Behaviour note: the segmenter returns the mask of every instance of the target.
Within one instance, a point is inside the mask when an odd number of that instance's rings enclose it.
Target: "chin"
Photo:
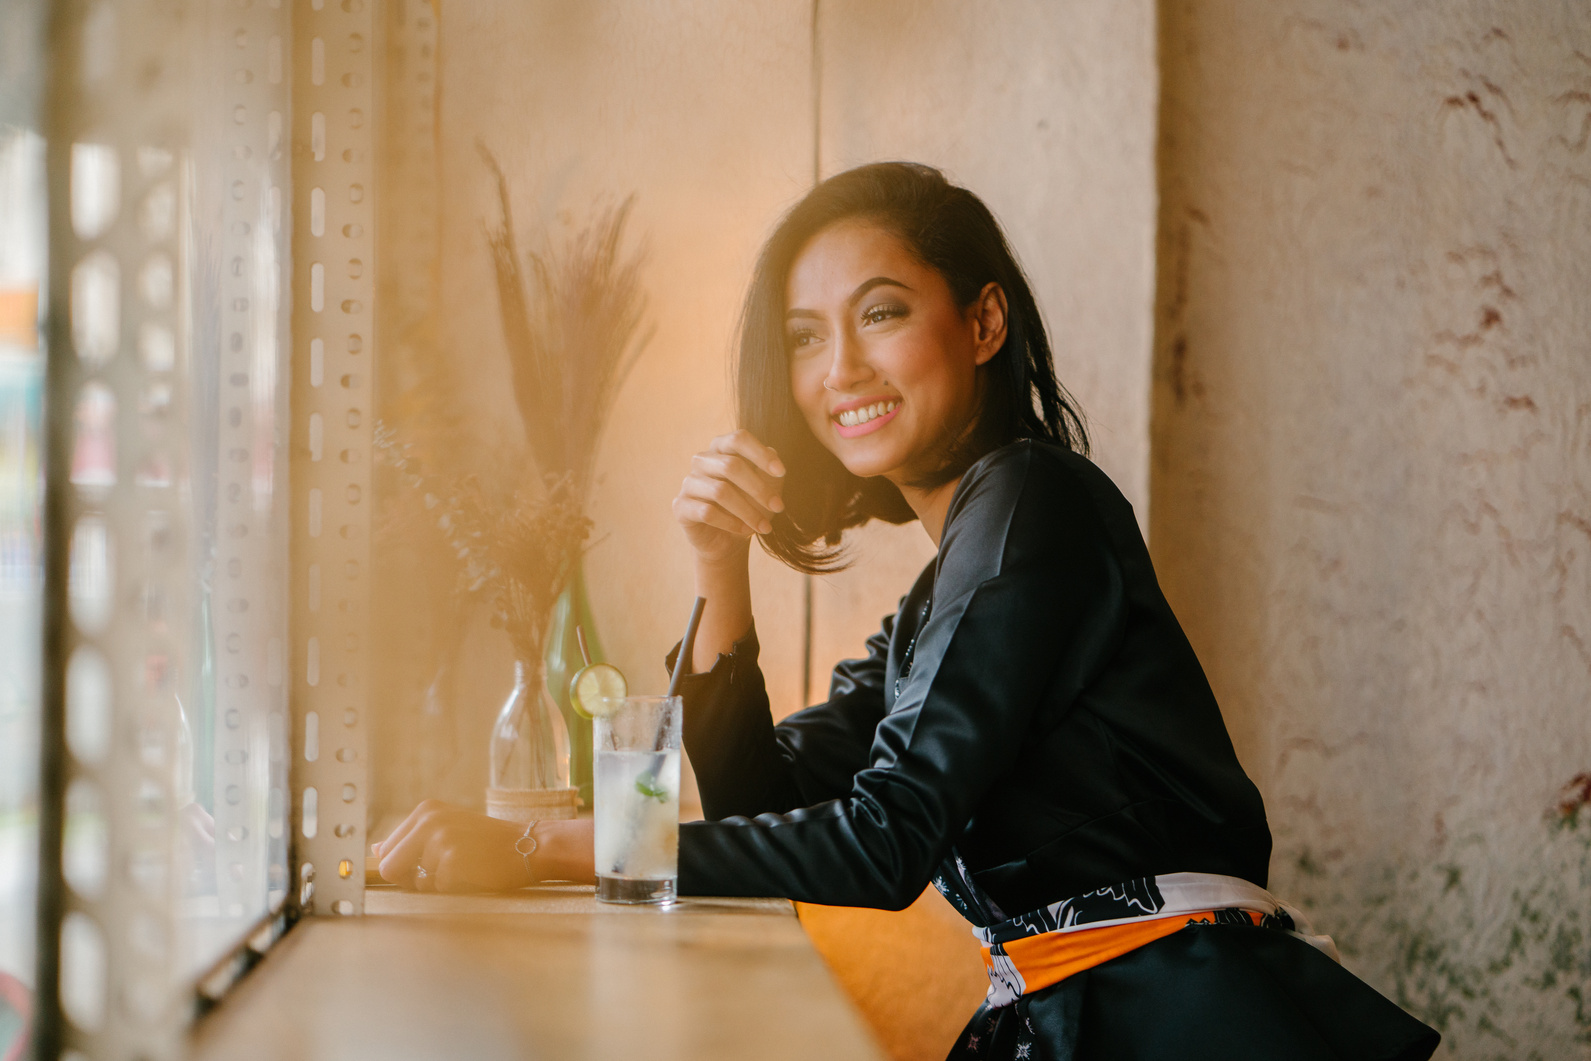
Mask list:
[[[900,466],[900,462],[882,455],[868,454],[848,454],[840,453],[836,455],[847,471],[860,478],[886,477]]]
[[[845,464],[846,469],[853,475],[865,479],[883,477],[887,476],[889,469],[879,465],[869,464]]]
[[[834,437],[830,423],[825,419],[816,426],[809,421],[809,426],[820,439],[820,444],[832,454],[849,473],[861,478],[888,477],[907,462],[898,439],[886,440],[872,436],[851,440]]]

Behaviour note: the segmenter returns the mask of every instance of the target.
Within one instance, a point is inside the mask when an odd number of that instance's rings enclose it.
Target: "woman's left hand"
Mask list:
[[[373,853],[379,857],[381,876],[395,885],[416,890],[452,893],[506,891],[534,883],[523,856],[514,849],[525,828],[521,823],[506,821],[434,800],[423,801],[386,840],[372,846]]]

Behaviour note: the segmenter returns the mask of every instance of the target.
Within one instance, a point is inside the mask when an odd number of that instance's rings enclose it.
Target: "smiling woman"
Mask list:
[[[709,820],[680,829],[681,893],[785,896],[823,905],[904,907],[929,880],[975,928],[992,986],[950,1055],[954,1059],[1427,1058],[1439,1037],[1334,963],[1335,947],[1265,889],[1271,836],[1260,796],[1239,765],[1207,679],[1160,591],[1129,503],[1087,458],[1083,423],[1053,373],[1045,330],[1029,286],[992,215],[975,196],[923,165],[869,165],[824,181],[786,216],[763,251],[743,315],[739,375],[742,428],[695,457],[674,509],[697,553],[697,592],[708,601],[686,687],[685,737]],[[836,665],[829,699],[770,727],[747,578],[746,546],[753,535],[789,565],[812,572],[841,565],[840,534],[870,518],[917,518],[939,551],[860,658]]]
[[[991,979],[988,997],[951,1051],[951,1059],[1368,1059],[1420,1061],[1439,1037],[1336,964],[1333,944],[1266,889],[1271,837],[1260,795],[1239,764],[1208,681],[1160,590],[1130,505],[1107,476],[1085,458],[1083,426],[1050,368],[1048,343],[1032,294],[993,217],[977,198],[923,165],[875,164],[823,182],[783,220],[765,248],[745,307],[739,368],[742,427],[694,456],[673,509],[694,551],[697,594],[706,601],[693,648],[683,647],[684,734],[708,818],[679,828],[679,893],[688,895],[781,896],[813,904],[903,909],[931,882],[972,925]],[[773,725],[759,660],[748,569],[750,539],[801,570],[835,567],[843,531],[873,518],[919,519],[938,551],[859,658],[836,665],[828,699]],[[471,812],[424,806],[380,851],[388,879],[400,880],[433,853],[517,880],[591,876],[590,823],[542,822],[521,870],[513,849]]]

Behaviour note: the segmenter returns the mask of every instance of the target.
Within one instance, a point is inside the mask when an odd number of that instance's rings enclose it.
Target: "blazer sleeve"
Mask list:
[[[754,630],[733,645],[731,653],[719,656],[711,670],[685,678],[680,692],[685,701],[683,738],[697,781],[707,819],[787,811],[845,796],[856,774],[867,765],[874,732],[884,713],[884,675],[893,617],[888,617],[868,642],[865,658],[842,661],[833,671],[828,700],[773,724],[764,679],[758,664],[759,644]],[[678,651],[677,644],[666,659],[671,670]]]
[[[1105,656],[1121,627],[1124,597],[1119,566],[1092,502],[1057,462],[1036,456],[1032,446],[1014,446],[974,465],[957,488],[941,544],[930,618],[917,635],[914,666],[889,714],[878,723],[866,760],[843,796],[794,810],[681,825],[680,888],[686,894],[777,895],[819,904],[903,908],[919,895],[990,787],[1008,771],[1021,749],[1039,702],[1070,702]]]

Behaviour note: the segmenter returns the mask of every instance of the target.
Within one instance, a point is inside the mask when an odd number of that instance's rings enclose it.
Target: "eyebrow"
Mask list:
[[[881,286],[895,286],[911,292],[915,289],[898,280],[883,276],[875,276],[864,281],[851,293],[846,302],[853,305],[872,289]],[[786,320],[801,318],[821,319],[821,315],[815,311],[801,308],[794,308],[787,311]]]

